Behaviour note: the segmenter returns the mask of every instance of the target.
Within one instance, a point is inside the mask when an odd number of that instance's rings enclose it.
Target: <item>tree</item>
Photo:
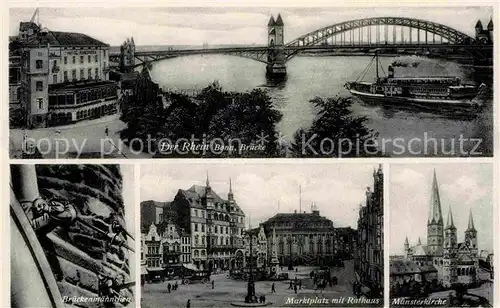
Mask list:
[[[354,117],[350,109],[353,102],[350,97],[333,97],[325,99],[316,97],[309,102],[318,110],[318,114],[313,123],[309,129],[300,128],[294,135],[294,141],[291,146],[291,152],[293,157],[355,157],[380,156],[380,152],[376,146],[375,139],[379,134],[365,126],[367,119],[366,117]]]
[[[198,97],[190,97],[170,92],[163,94],[166,104],[162,99],[157,85],[151,81],[147,72],[143,72],[137,81],[134,95],[123,97],[123,112],[121,118],[128,126],[120,133],[123,140],[141,139],[144,145],[148,137],[157,141],[152,150],[164,150],[160,143],[168,142],[183,149],[183,145],[190,142],[202,145],[207,145],[210,149],[201,151],[173,151],[158,153],[153,157],[268,157],[279,156],[279,152],[276,146],[276,125],[283,115],[273,107],[273,103],[267,93],[262,90],[258,89],[245,93],[225,93],[216,81],[202,90]],[[266,136],[266,144],[262,147],[256,148],[259,134]],[[254,148],[240,152],[240,145],[254,146]],[[226,149],[215,151],[215,144],[224,145]]]

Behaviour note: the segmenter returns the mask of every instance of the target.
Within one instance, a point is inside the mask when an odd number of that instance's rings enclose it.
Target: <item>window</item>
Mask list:
[[[198,217],[198,210],[195,209],[194,212],[195,213],[195,217]]]
[[[95,68],[95,79],[99,79],[99,69],[97,68]]]
[[[95,62],[98,62],[98,55],[95,55]]]
[[[76,81],[76,69],[73,69],[72,72],[72,80],[75,81]]]
[[[201,231],[204,232],[205,232],[205,226],[203,223],[201,226]]]
[[[84,79],[84,69],[80,69],[80,80]]]
[[[76,56],[73,56],[72,59],[72,63],[75,64],[76,64]]]
[[[64,58],[64,64],[68,64],[68,60],[66,55]]]
[[[66,71],[64,71],[63,75],[64,75],[63,79],[64,77],[64,82],[67,82],[68,80],[68,72]]]
[[[56,84],[57,82],[57,75],[53,75],[53,84]]]
[[[36,60],[35,65],[36,63],[36,69],[43,69],[43,61],[41,60]]]
[[[195,232],[198,232],[198,225],[196,222],[194,225],[195,229]]]
[[[91,57],[92,56],[88,55],[88,62],[91,63]]]
[[[80,56],[80,64],[84,64],[84,56]]]
[[[39,109],[43,109],[43,98],[37,98],[38,107]]]
[[[43,81],[36,81],[36,91],[39,92],[43,91]]]
[[[91,77],[92,73],[92,69],[90,67],[88,70],[88,79],[92,79],[92,75]]]

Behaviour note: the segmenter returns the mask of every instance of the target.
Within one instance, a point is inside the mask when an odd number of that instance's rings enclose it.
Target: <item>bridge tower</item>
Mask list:
[[[120,47],[120,71],[125,73],[126,72],[131,72],[134,70],[135,62],[135,43],[133,37],[129,38],[131,39],[127,38],[126,40]]]
[[[284,24],[281,15],[279,14],[276,21],[272,15],[268,24],[268,57],[266,71],[268,76],[275,77],[286,76],[286,67],[285,63],[286,61],[284,45]]]

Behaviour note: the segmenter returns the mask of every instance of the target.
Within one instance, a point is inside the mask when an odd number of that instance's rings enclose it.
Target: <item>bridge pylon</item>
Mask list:
[[[276,21],[272,15],[268,24],[268,55],[266,71],[267,75],[274,77],[282,77],[286,75],[286,58],[285,54],[284,33],[284,24],[282,18],[279,13]]]
[[[126,40],[120,47],[120,72],[124,73],[128,73],[133,71],[135,66],[135,43],[133,37],[129,38],[131,39],[127,38]]]

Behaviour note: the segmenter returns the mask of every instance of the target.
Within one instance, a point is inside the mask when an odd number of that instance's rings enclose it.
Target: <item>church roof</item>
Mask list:
[[[428,222],[431,223],[442,223],[443,220],[442,215],[440,199],[439,188],[437,180],[437,178],[435,170],[434,169],[433,177],[430,202],[429,217]]]
[[[487,26],[488,31],[489,30],[493,30],[493,22],[491,18]]]
[[[437,270],[434,266],[430,265],[422,266],[418,265],[416,262],[406,259],[403,260],[399,259],[394,259],[390,261],[390,275],[403,275],[419,273],[437,272]]]
[[[426,245],[420,245],[422,244],[418,245],[417,245],[411,248],[413,253],[413,256],[424,256],[428,255],[428,249]]]
[[[482,24],[480,20],[478,20],[476,24],[475,28],[479,28],[483,29],[483,28]]]

